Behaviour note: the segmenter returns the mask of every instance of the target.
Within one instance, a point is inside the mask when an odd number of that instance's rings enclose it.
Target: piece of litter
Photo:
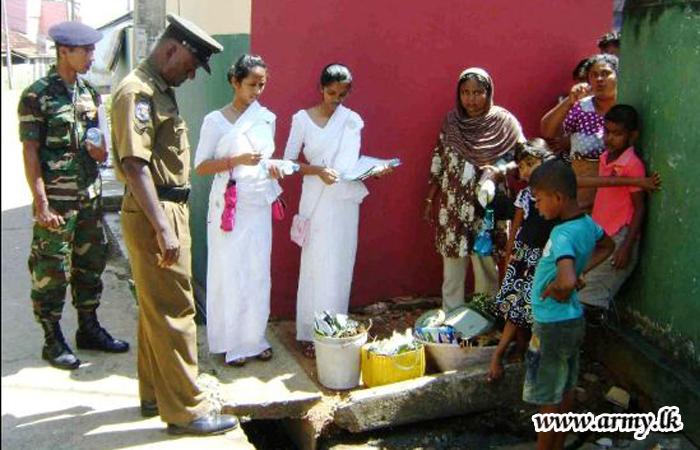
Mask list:
[[[601,438],[596,441],[597,445],[603,448],[612,448],[613,444],[613,441],[609,438]]]
[[[401,354],[418,349],[420,344],[415,341],[411,330],[409,327],[403,334],[396,331],[393,332],[391,338],[379,340],[372,343],[368,346],[368,351],[379,355],[388,356]]]
[[[605,396],[605,399],[610,402],[626,410],[629,408],[630,394],[626,391],[616,386],[612,386]]]
[[[599,376],[593,373],[587,372],[588,373],[584,373],[583,378],[586,381],[590,383],[595,383],[599,381]]]
[[[357,335],[365,331],[361,324],[354,320],[343,314],[335,314],[328,311],[324,311],[321,313],[315,313],[314,330],[318,335],[337,338],[350,337]]]

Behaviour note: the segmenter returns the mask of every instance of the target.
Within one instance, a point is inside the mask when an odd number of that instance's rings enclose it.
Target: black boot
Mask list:
[[[65,340],[58,322],[41,322],[45,335],[45,343],[42,350],[42,359],[46,360],[53,366],[60,369],[71,370],[78,368],[80,364],[80,360],[76,357],[68,345]]]
[[[78,311],[78,322],[79,326],[76,335],[76,344],[78,349],[99,350],[112,353],[121,353],[129,350],[129,343],[118,339],[114,339],[105,329],[101,327],[97,319],[95,312],[84,312]]]

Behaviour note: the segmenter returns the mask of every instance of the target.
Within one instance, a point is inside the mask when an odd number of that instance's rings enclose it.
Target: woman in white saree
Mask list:
[[[272,349],[264,337],[270,309],[270,266],[272,235],[271,224],[271,205],[282,191],[275,178],[280,178],[280,172],[273,166],[268,170],[263,162],[272,156],[274,148],[275,115],[257,102],[266,84],[266,66],[259,56],[243,55],[227,73],[235,93],[232,103],[207,115],[203,123],[195,160],[197,175],[214,175],[210,193],[207,221],[208,255],[207,284],[207,331],[209,347],[212,353],[225,353],[225,360],[229,365],[242,366],[248,356],[268,361],[272,356]],[[221,227],[227,185],[230,179],[235,180],[237,197],[233,229],[225,232]]]
[[[357,246],[359,206],[368,192],[362,181],[347,181],[342,178],[342,174],[351,170],[360,158],[361,133],[364,123],[359,115],[341,104],[348,94],[352,83],[352,77],[347,67],[339,64],[331,64],[325,68],[321,76],[320,89],[323,98],[321,103],[307,110],[301,110],[294,115],[284,158],[298,162],[304,176],[299,211],[300,216],[309,219],[308,236],[302,248],[300,273],[297,297],[296,335],[302,346],[306,356],[313,357],[313,329],[314,313],[326,310],[338,313],[347,313]],[[298,161],[303,148],[304,157],[308,164]],[[390,172],[392,168],[387,168],[377,176]]]

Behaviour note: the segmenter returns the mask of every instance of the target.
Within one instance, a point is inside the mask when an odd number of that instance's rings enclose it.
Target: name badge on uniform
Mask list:
[[[135,116],[138,121],[145,123],[150,121],[151,119],[150,107],[149,103],[145,100],[138,100],[135,105]]]

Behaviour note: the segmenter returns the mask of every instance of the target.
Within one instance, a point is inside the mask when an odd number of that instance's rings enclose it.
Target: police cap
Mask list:
[[[70,46],[84,46],[93,45],[103,37],[101,32],[87,25],[80,23],[71,21],[67,21],[51,26],[48,31],[50,37],[57,45]]]
[[[213,53],[218,53],[223,50],[223,46],[192,22],[174,14],[168,14],[167,17],[169,24],[165,31],[165,35],[176,40],[188,49],[196,57],[207,72],[211,73],[208,61],[210,57]]]

